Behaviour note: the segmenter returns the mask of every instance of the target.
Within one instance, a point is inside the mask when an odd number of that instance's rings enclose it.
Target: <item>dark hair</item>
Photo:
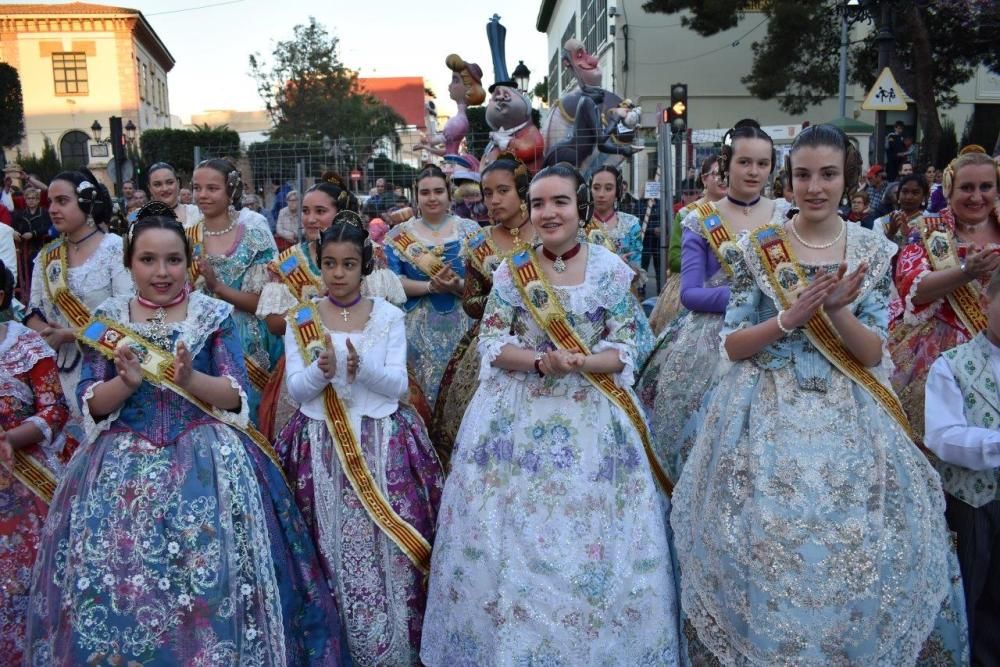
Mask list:
[[[241,208],[242,198],[244,190],[244,186],[241,174],[234,164],[227,159],[217,158],[213,158],[201,161],[196,167],[196,170],[205,168],[214,170],[223,175],[226,191],[230,199],[230,203],[238,210]]]
[[[791,176],[791,156],[800,149],[806,147],[832,147],[844,153],[844,170],[845,190],[842,196],[853,196],[853,189],[859,181],[863,164],[859,150],[850,140],[844,131],[830,124],[819,124],[807,127],[794,140],[786,160],[785,169]]]
[[[913,182],[917,184],[923,192],[925,197],[930,195],[930,187],[922,173],[915,172],[901,177],[898,182],[897,187],[897,193],[907,182]]]
[[[594,177],[599,173],[606,172],[613,175],[615,184],[615,201],[620,203],[624,195],[623,177],[619,169],[611,165],[602,165],[593,172],[590,178],[590,185],[592,186]]]
[[[723,138],[723,144],[719,160],[719,170],[720,178],[724,180],[728,178],[730,163],[734,153],[734,145],[738,139],[761,139],[767,141],[771,146],[771,167],[769,173],[773,173],[776,167],[776,152],[772,138],[762,130],[759,124],[754,119],[742,119],[735,124],[733,128],[726,132]]]
[[[571,181],[576,184],[576,203],[579,219],[588,223],[593,214],[593,204],[590,186],[577,169],[567,162],[560,162],[542,169],[532,178],[531,184],[550,177],[556,177]]]
[[[419,183],[426,178],[439,178],[443,180],[445,184],[445,189],[449,202],[451,199],[451,194],[450,181],[446,174],[436,165],[429,165],[418,173],[414,181],[414,190],[419,191]],[[386,190],[390,187],[386,182]]]
[[[170,164],[165,162],[156,162],[147,169],[147,178],[151,176],[154,172],[162,169],[166,169],[170,171],[176,178],[176,171],[174,167]]]
[[[68,182],[72,184],[77,194],[77,202],[80,209],[98,224],[110,222],[112,210],[112,199],[108,190],[93,174],[89,169],[82,167],[76,170],[60,172],[53,178],[53,182],[60,180]]]
[[[130,227],[124,239],[123,256],[125,268],[131,268],[132,261],[136,240],[144,232],[151,229],[164,229],[178,234],[183,241],[185,256],[188,266],[192,263],[192,250],[189,238],[177,219],[173,209],[159,201],[154,201],[140,208],[136,216],[136,220]]]
[[[14,277],[10,269],[0,260],[0,289],[3,293],[2,301],[0,301],[0,310],[7,310],[11,305],[13,297],[14,287]]]
[[[519,198],[522,202],[526,202],[528,197],[528,191],[531,181],[530,173],[525,164],[512,153],[508,152],[501,152],[497,158],[486,166],[481,173],[482,179],[489,173],[495,171],[505,171],[512,175],[515,185],[515,189]],[[482,188],[482,181],[480,181],[480,191]]]
[[[374,269],[374,253],[373,246],[362,220],[356,212],[350,211],[339,211],[334,218],[330,227],[323,231],[317,246],[316,255],[317,265],[322,266],[322,257],[323,249],[327,244],[344,242],[354,244],[359,251],[362,261],[362,276],[370,275]]]
[[[360,206],[356,196],[350,192],[345,181],[335,172],[329,171],[324,173],[316,183],[306,190],[303,196],[314,191],[322,192],[331,198],[338,211],[346,211],[359,212]]]
[[[718,163],[720,158],[718,154],[712,154],[705,158],[701,164],[700,171],[697,180],[697,184],[699,187],[704,188],[704,176],[708,174],[716,163]]]

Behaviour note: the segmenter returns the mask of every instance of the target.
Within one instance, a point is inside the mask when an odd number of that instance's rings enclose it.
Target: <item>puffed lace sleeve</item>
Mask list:
[[[262,286],[256,312],[257,318],[264,318],[270,315],[278,315],[283,316],[298,303],[287,286],[282,282],[273,280]]]
[[[241,291],[252,294],[261,294],[263,289],[270,281],[269,265],[277,258],[277,247],[272,236],[256,225],[245,225],[245,232],[247,239],[254,251],[250,264],[247,268],[241,287]]]
[[[121,406],[108,415],[96,419],[91,413],[89,403],[97,386],[114,378],[117,374],[114,363],[95,350],[87,347],[83,352],[80,364],[81,369],[80,376],[76,389],[77,394],[74,398],[78,401],[83,420],[83,426],[87,441],[92,441],[102,432],[106,430],[117,420],[121,410]]]
[[[523,346],[521,340],[514,332],[520,298],[512,282],[508,263],[504,261],[494,274],[494,288],[487,299],[479,334],[478,348],[481,358],[480,381],[488,380],[500,373],[502,369],[494,368],[493,363],[505,345]]]
[[[940,309],[944,299],[938,299],[932,302],[924,304],[914,304],[913,301],[922,280],[933,271],[925,248],[921,239],[916,239],[903,246],[898,258],[896,268],[896,288],[904,303],[903,320],[905,324],[914,325],[925,322],[935,316]]]
[[[223,422],[243,428],[249,424],[249,403],[245,389],[249,384],[241,343],[232,316],[227,316],[216,331],[212,333],[206,346],[211,355],[210,374],[216,377],[227,377],[232,387],[240,394],[241,402],[239,411],[228,411],[213,407],[213,414]]]
[[[598,293],[606,295],[607,299],[604,311],[604,330],[600,341],[592,346],[591,353],[596,354],[612,349],[617,351],[619,359],[624,365],[623,370],[614,376],[616,383],[623,388],[630,388],[634,383],[639,327],[638,315],[634,301],[628,288],[632,270],[621,261],[609,262],[609,266],[603,271],[604,275],[594,286]],[[591,245],[591,252],[601,252]]]
[[[114,240],[114,246],[111,248],[112,254],[110,270],[111,274],[111,296],[116,297],[122,296],[129,297],[133,296],[135,292],[135,286],[131,273],[124,265],[123,254],[124,248],[122,239],[116,235],[112,235]]]
[[[39,359],[29,373],[34,399],[34,414],[28,417],[25,421],[32,423],[42,432],[43,436],[40,446],[55,455],[61,455],[62,451],[51,451],[53,444],[57,442],[60,449],[65,440],[58,437],[69,417],[68,405],[64,396],[53,356],[46,356]]]

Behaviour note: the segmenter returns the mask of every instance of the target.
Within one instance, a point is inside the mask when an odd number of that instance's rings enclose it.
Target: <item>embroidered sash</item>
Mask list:
[[[233,416],[222,410],[217,410],[178,385],[174,382],[175,358],[172,353],[140,335],[122,324],[103,317],[98,317],[91,320],[77,335],[79,341],[111,360],[117,347],[126,344],[137,356],[144,378],[156,386],[166,388],[193,404],[204,412],[249,437],[283,474],[280,459],[268,440],[251,423],[245,426],[238,424]]]
[[[722,218],[721,213],[713,202],[706,202],[697,206],[696,210],[703,237],[711,248],[722,267],[731,278],[733,274],[733,263],[739,260],[741,253],[728,223]]]
[[[311,296],[325,293],[326,289],[319,276],[312,271],[308,258],[302,248],[302,243],[290,247],[280,254],[276,260],[270,264],[269,268],[291,292],[294,297],[300,301]]]
[[[14,450],[13,463],[10,469],[14,477],[47,504],[51,503],[57,484],[57,480],[51,471],[30,455],[20,450]]]
[[[323,391],[326,424],[333,441],[340,464],[354,491],[364,506],[369,517],[400,549],[419,570],[428,575],[430,567],[431,547],[427,541],[414,527],[399,516],[382,493],[365,461],[357,436],[352,427],[347,410],[333,386],[327,384]],[[290,311],[286,321],[294,332],[303,359],[311,363],[324,349],[325,343],[320,315],[314,304],[310,302],[303,302]]]
[[[471,264],[483,276],[490,277],[501,261],[504,254],[496,245],[489,234],[481,230],[470,239],[468,247],[468,256]]]
[[[594,244],[603,246],[612,252],[617,254],[618,251],[613,240],[609,237],[602,224],[592,218],[582,229],[582,233],[587,241]]]
[[[262,392],[268,384],[270,377],[267,369],[262,368],[248,355],[244,355],[244,360],[250,382],[258,392]],[[203,235],[203,222],[199,222],[184,230],[191,245],[193,259],[196,260],[205,254]],[[194,286],[200,274],[197,267],[197,261],[192,261],[189,268],[189,279]]]
[[[430,277],[432,277],[449,267],[437,255],[432,252],[422,243],[405,231],[401,232],[393,237],[386,237],[386,241],[401,255]]]
[[[971,337],[986,329],[987,319],[980,304],[978,282],[974,280],[959,287],[945,297]],[[925,224],[920,224],[922,238],[929,262],[935,271],[959,267],[960,263],[953,236],[950,231],[942,229],[929,230]]]
[[[893,391],[881,383],[868,368],[862,365],[845,346],[832,322],[821,307],[806,324],[804,330],[809,340],[826,359],[849,378],[870,393],[875,400],[898,424],[912,441],[909,422],[898,398]],[[782,308],[787,310],[794,302],[794,297],[808,286],[808,279],[795,258],[782,228],[768,223],[750,232],[750,239]]]
[[[57,306],[73,327],[78,329],[85,325],[90,319],[90,312],[86,305],[68,288],[68,266],[66,254],[66,243],[61,239],[54,242],[45,254],[43,274],[46,292],[50,301]]]
[[[566,314],[539,266],[537,257],[532,249],[521,249],[510,256],[508,260],[513,281],[525,305],[538,325],[558,348],[587,355],[591,354],[588,347],[579,337],[567,320]],[[650,434],[642,413],[633,399],[631,393],[617,385],[611,375],[602,373],[583,373],[585,377],[605,396],[624,411],[638,432],[655,478],[668,496],[672,494],[673,485],[660,465],[653,452]]]

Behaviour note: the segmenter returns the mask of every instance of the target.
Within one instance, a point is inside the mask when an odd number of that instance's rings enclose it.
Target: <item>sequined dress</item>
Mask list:
[[[44,434],[41,442],[22,450],[57,476],[63,471],[60,459],[65,441],[62,429],[70,414],[61,387],[53,353],[39,334],[15,322],[8,322],[4,337],[0,342],[0,428],[7,431],[30,421]],[[0,466],[0,653],[7,664],[20,665],[23,656],[25,628],[32,568],[48,510],[48,504],[12,474],[6,466]]]
[[[408,361],[430,405],[434,407],[445,367],[459,342],[472,323],[461,307],[461,299],[455,295],[437,293],[408,298],[405,304],[408,353]],[[413,219],[395,227],[387,234],[384,246],[388,268],[399,276],[418,281],[431,280],[410,258],[399,251],[394,242],[403,232],[420,241],[420,219]],[[461,278],[465,278],[465,265],[462,255],[469,239],[481,229],[474,221],[454,217],[456,233],[454,238],[438,246],[423,244],[430,252],[435,254]]]
[[[638,434],[626,414],[584,378],[576,373],[557,379],[493,368],[492,362],[506,344],[543,352],[553,347],[526,310],[505,262],[496,272],[480,329],[479,350],[482,357],[480,384],[458,432],[450,476],[446,482],[434,548],[421,656],[426,665],[674,665],[677,660],[677,606],[663,505]],[[636,324],[630,301],[631,269],[607,249],[588,243],[585,279],[580,285],[554,288],[572,326],[593,353],[615,349],[626,368],[615,378],[619,386],[631,387],[634,372]]]
[[[188,665],[334,665],[342,662],[338,612],[304,521],[278,467],[255,444],[225,423],[248,424],[246,393],[239,413],[214,410],[211,416],[171,391],[146,381],[116,412],[95,422],[86,406],[96,386],[117,376],[113,363],[94,351],[86,351],[78,392],[91,438],[72,459],[54,497],[32,579],[32,600],[28,622],[29,663],[38,665],[129,664]],[[189,298],[187,318],[158,333],[155,325],[132,323],[127,326],[171,349],[182,339],[192,354],[194,368],[209,375],[227,377],[238,389],[248,382],[230,305],[194,292]],[[129,323],[129,298],[120,297],[107,300],[95,313],[119,322]]]
[[[682,607],[701,640],[725,665],[956,665],[968,663],[967,633],[959,575],[944,519],[944,501],[939,476],[901,428],[867,392],[824,359],[799,329],[744,360],[732,363],[715,388],[674,495],[671,519],[682,576]],[[881,233],[847,225],[847,270],[867,261],[869,277],[851,308],[861,323],[885,340],[887,335],[890,265],[896,246]],[[747,261],[734,274],[722,337],[775,316],[775,297],[747,236],[740,243]],[[802,265],[809,279],[836,266]],[[870,370],[885,387],[888,383],[886,362]]]
[[[289,479],[293,481],[297,502],[310,527],[326,572],[334,587],[354,664],[360,667],[419,665],[420,637],[426,599],[424,575],[371,519],[345,474],[324,417],[321,392],[327,383],[318,367],[302,358],[293,331],[285,332],[287,385],[302,405],[278,437],[276,445]],[[366,464],[375,479],[378,490],[400,517],[432,543],[444,476],[424,426],[414,409],[399,399],[407,394],[405,329],[403,312],[379,297],[363,330],[352,333],[330,331],[339,368],[332,382],[349,415]],[[346,382],[346,339],[350,339],[362,362],[355,382]]]

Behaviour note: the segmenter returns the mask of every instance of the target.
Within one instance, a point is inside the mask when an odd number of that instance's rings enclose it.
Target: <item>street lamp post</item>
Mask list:
[[[521,59],[511,74],[517,83],[519,89],[523,92],[527,93],[530,80],[530,70],[525,65]]]

